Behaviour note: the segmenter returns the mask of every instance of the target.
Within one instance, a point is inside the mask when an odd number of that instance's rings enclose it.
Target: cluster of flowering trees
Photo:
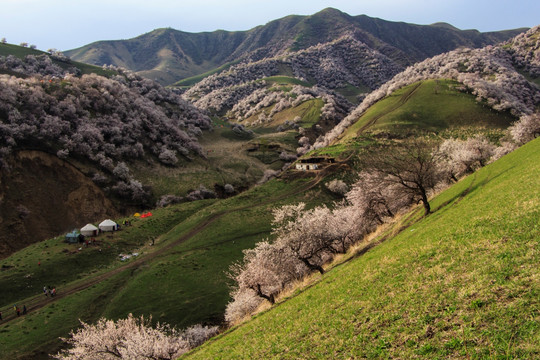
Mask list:
[[[369,107],[398,89],[421,80],[446,78],[457,80],[465,85],[465,90],[469,91],[477,97],[478,101],[484,101],[492,108],[499,111],[510,111],[514,116],[530,115],[540,101],[540,92],[536,86],[527,80],[517,69],[528,71],[533,76],[539,72],[540,54],[540,45],[539,38],[540,28],[538,26],[504,44],[497,46],[490,46],[480,49],[460,49],[436,56],[409,67],[366,97],[361,104],[337,125],[334,129],[318,139],[313,148],[320,148],[328,145],[341,134],[363,114]]]
[[[50,56],[44,55],[28,55],[23,59],[21,59],[12,55],[4,56],[0,56],[0,69],[5,69],[26,76],[33,76],[37,74],[44,76],[49,76],[62,77],[67,74],[79,74],[80,70],[75,67],[70,67],[65,69],[56,64]]]
[[[503,44],[504,49],[512,56],[513,63],[519,68],[537,78],[540,77],[540,39],[538,36],[540,26],[537,26],[517,36]]]
[[[211,337],[217,334],[219,328],[196,325],[180,332],[166,324],[158,323],[154,328],[151,324],[151,319],[134,318],[130,313],[127,319],[121,319],[116,322],[102,318],[94,326],[81,321],[82,327],[76,331],[72,331],[69,338],[63,340],[71,347],[58,354],[53,358],[70,360],[81,359],[97,359],[101,360],[120,359],[176,359],[183,354],[198,346]]]
[[[100,172],[94,176],[97,182],[105,183],[107,178],[112,175],[119,181],[111,189],[138,202],[141,193],[145,192],[141,184],[130,176],[119,176],[115,170],[121,162],[141,158],[150,153],[155,155],[158,161],[168,165],[176,165],[179,156],[188,158],[192,155],[204,155],[197,139],[203,130],[212,128],[210,118],[184,100],[176,93],[150,80],[141,78],[129,72],[117,69],[118,75],[108,78],[94,74],[77,76],[56,66],[48,56],[28,56],[23,60],[8,56],[0,59],[0,66],[29,77],[22,78],[0,74],[0,165],[6,167],[5,159],[14,149],[35,148],[55,153],[61,158],[72,156],[88,159],[98,165]]]
[[[331,42],[313,46],[293,54],[286,58],[292,69],[294,76],[301,79],[315,79],[318,85],[333,89],[349,85],[374,89],[390,79],[402,70],[394,61],[376,50],[372,49],[364,43],[356,39],[353,34],[347,34]]]
[[[314,46],[307,49],[272,58],[236,65],[227,70],[206,78],[188,90],[183,96],[187,99],[191,99],[197,107],[211,112],[226,113],[229,118],[240,121],[258,114],[257,124],[268,122],[272,119],[273,115],[287,108],[296,106],[310,99],[319,98],[324,101],[323,120],[330,120],[334,124],[339,121],[350,111],[351,105],[346,99],[331,90],[349,85],[374,89],[402,70],[384,55],[370,48],[350,35],[346,35],[334,41]],[[316,88],[297,85],[290,91],[269,88],[263,78],[279,74],[282,68],[289,68],[295,78],[305,81],[309,79],[317,84]]]
[[[346,35],[338,39],[327,43],[312,46],[306,49],[280,56],[236,65],[220,73],[212,75],[204,79],[188,90],[184,95],[189,99],[200,99],[220,89],[233,87],[279,74],[283,67],[290,68],[294,77],[305,81],[311,79],[320,86],[330,89],[334,89],[348,85],[367,87],[373,89],[379,86],[402,70],[389,58],[356,39],[351,35]]]

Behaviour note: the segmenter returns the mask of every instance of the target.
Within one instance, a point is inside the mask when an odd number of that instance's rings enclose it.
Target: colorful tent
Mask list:
[[[118,229],[118,225],[113,221],[109,219],[107,219],[103,221],[98,226],[101,231],[114,231]]]
[[[141,215],[141,214],[137,212],[138,213],[136,213],[132,216],[136,217],[140,217]]]
[[[98,234],[98,227],[94,226],[94,225],[89,223],[82,228],[80,229],[80,233],[85,236],[97,236]]]

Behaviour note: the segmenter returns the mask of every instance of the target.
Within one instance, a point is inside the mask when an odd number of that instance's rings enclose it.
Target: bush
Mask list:
[[[157,202],[155,206],[160,208],[168,206],[173,204],[180,203],[183,199],[182,197],[170,194],[166,195],[163,195]]]
[[[347,185],[344,181],[337,179],[335,179],[331,181],[325,184],[325,185],[330,191],[339,195],[344,196],[348,191],[349,190]]]

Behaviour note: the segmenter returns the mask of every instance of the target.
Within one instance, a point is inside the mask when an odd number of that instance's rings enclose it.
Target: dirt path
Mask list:
[[[217,220],[224,216],[234,212],[267,205],[294,195],[307,191],[311,189],[321,182],[328,170],[328,168],[316,173],[315,178],[300,188],[295,190],[266,200],[258,203],[218,212],[207,217],[177,239],[153,251],[140,256],[121,266],[95,276],[67,286],[63,288],[54,298],[46,297],[42,294],[26,299],[27,312],[36,311],[53,302],[88,288],[124,271],[136,268],[144,264],[165,253],[176,246],[188,240],[206,229]],[[0,324],[1,326],[17,318],[13,308],[6,312],[4,308],[3,320]],[[233,240],[227,240],[210,246],[213,246],[228,242]],[[336,163],[335,166],[343,167],[344,163]],[[175,229],[173,228],[169,232]],[[19,305],[22,309],[22,305]]]

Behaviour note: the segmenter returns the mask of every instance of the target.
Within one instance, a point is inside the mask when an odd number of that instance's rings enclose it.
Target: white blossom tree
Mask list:
[[[536,113],[530,115],[526,115],[522,117],[509,128],[509,131],[514,140],[520,145],[532,140],[540,135],[540,113],[536,112]]]
[[[127,319],[121,319],[116,322],[102,318],[94,325],[81,322],[81,328],[71,332],[69,338],[61,339],[71,346],[53,357],[57,359],[82,360],[136,359],[175,359],[203,342],[210,337],[218,333],[217,327],[205,327],[197,325],[180,332],[166,324],[158,324],[153,328],[151,324],[151,319],[146,319],[142,316],[137,319],[130,314]]]

